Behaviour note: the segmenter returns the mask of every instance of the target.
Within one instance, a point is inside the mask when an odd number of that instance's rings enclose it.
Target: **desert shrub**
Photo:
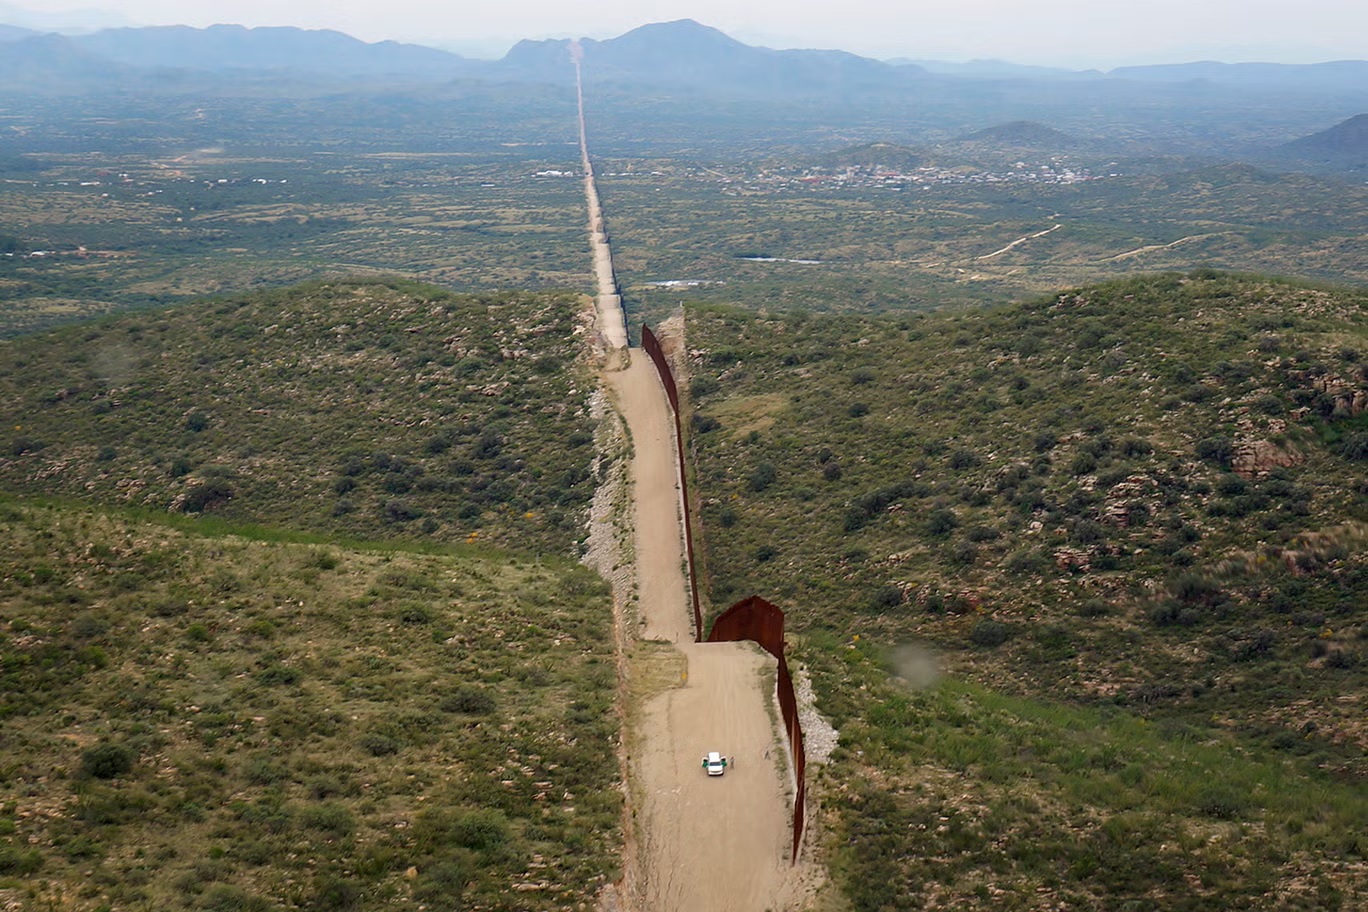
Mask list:
[[[465,862],[465,858],[455,859],[448,858],[422,868],[413,889],[414,898],[426,903],[451,903],[459,901],[462,893],[472,876],[472,865]],[[457,908],[452,905],[441,905],[436,908]]]
[[[371,755],[376,757],[392,755],[398,752],[400,746],[397,740],[385,734],[378,732],[369,732],[362,736],[359,742],[360,746]]]
[[[382,512],[384,518],[387,522],[396,523],[412,521],[422,516],[422,511],[404,500],[396,498],[385,502]]]
[[[928,515],[926,525],[927,532],[932,536],[943,537],[947,535],[959,525],[959,520],[954,511],[947,508],[940,508],[933,511]]]
[[[1158,626],[1179,626],[1190,627],[1199,624],[1203,618],[1201,612],[1192,606],[1187,606],[1176,600],[1171,599],[1163,602],[1151,609],[1149,616],[1151,621]]]
[[[1247,484],[1243,478],[1234,474],[1227,474],[1218,479],[1214,487],[1217,493],[1224,497],[1235,497],[1245,493],[1247,489]]]
[[[871,606],[874,610],[879,611],[895,607],[903,603],[905,595],[901,587],[891,583],[880,587],[872,594],[870,601]]]
[[[1105,537],[1105,531],[1101,524],[1091,520],[1080,520],[1073,525],[1069,535],[1070,540],[1079,544],[1092,544],[1102,541]]]
[[[1199,383],[1191,385],[1184,390],[1182,398],[1190,402],[1197,403],[1205,401],[1211,398],[1215,395],[1215,390],[1209,386]]]
[[[0,845],[0,875],[24,877],[35,873],[43,868],[44,860],[42,853],[35,849],[23,850],[11,845]]]
[[[271,908],[271,904],[263,898],[249,894],[242,888],[226,884],[215,884],[206,890],[200,898],[198,907],[206,912],[268,912]]]
[[[132,769],[135,757],[131,749],[121,744],[101,744],[86,750],[82,755],[82,772],[85,776],[105,780],[115,779],[127,773]]]
[[[1128,458],[1135,458],[1152,454],[1155,451],[1153,445],[1147,440],[1143,438],[1133,437],[1124,439],[1120,445],[1120,453]]]
[[[1105,616],[1111,613],[1111,606],[1105,599],[1094,597],[1086,599],[1080,603],[1077,609],[1077,614],[1082,617],[1100,617]]]
[[[314,880],[314,897],[308,908],[323,910],[348,910],[358,908],[362,898],[361,889],[349,880],[332,875],[324,874]]]
[[[977,560],[979,552],[978,547],[970,542],[965,541],[956,543],[950,552],[949,558],[952,563],[964,566],[972,565]]]
[[[974,467],[979,464],[980,460],[978,456],[970,450],[961,448],[952,451],[948,459],[948,462],[951,468],[958,470]]]
[[[1265,394],[1256,398],[1251,405],[1256,410],[1264,414],[1275,416],[1283,414],[1286,410],[1286,406],[1278,396],[1271,394]]]
[[[350,834],[355,828],[355,821],[351,813],[344,805],[326,802],[321,804],[307,806],[300,810],[297,819],[300,825],[308,829],[315,830],[339,837]]]
[[[1219,584],[1201,573],[1181,573],[1168,580],[1168,589],[1174,598],[1189,604],[1215,604],[1222,600],[1223,594]]]
[[[295,668],[276,663],[272,663],[261,669],[256,673],[256,677],[259,682],[267,686],[290,685],[298,683],[301,677],[299,670]]]
[[[1343,458],[1353,461],[1368,461],[1368,431],[1358,431],[1345,435],[1336,450]]]
[[[699,376],[691,380],[690,389],[694,397],[704,397],[716,392],[720,387],[719,381],[712,377],[708,376]]]
[[[976,645],[986,647],[996,647],[1006,642],[1010,636],[1010,628],[1005,623],[986,618],[976,622],[969,634],[970,641]]]
[[[775,480],[777,476],[777,471],[773,463],[766,461],[757,465],[748,478],[748,486],[750,490],[757,493],[766,490]]]
[[[100,616],[86,612],[79,615],[72,621],[72,635],[82,639],[91,639],[101,636],[109,630],[109,622]]]
[[[1024,549],[1011,553],[1006,562],[1006,569],[1010,572],[1020,574],[1038,573],[1047,568],[1048,562],[1044,555],[1034,549]]]
[[[1224,436],[1212,436],[1198,441],[1195,450],[1198,457],[1204,461],[1211,462],[1227,468],[1231,465],[1234,455],[1234,442],[1232,438]]]
[[[511,829],[505,816],[497,810],[482,809],[433,808],[420,815],[413,828],[413,836],[417,849],[426,853],[456,846],[477,851],[487,851],[502,845],[511,838]]]
[[[693,429],[696,433],[701,434],[707,433],[716,430],[721,427],[720,421],[712,416],[695,413],[692,417],[692,423]]]
[[[1196,806],[1199,813],[1210,818],[1221,820],[1233,820],[1243,815],[1249,807],[1249,799],[1238,789],[1228,784],[1214,783],[1204,788],[1197,798]]]
[[[182,510],[187,513],[201,513],[232,498],[234,494],[232,486],[224,479],[215,478],[206,480],[202,483],[191,487],[187,492],[181,506]]]
[[[1073,475],[1086,475],[1096,470],[1098,463],[1096,456],[1091,453],[1085,452],[1081,452],[1076,454],[1070,465],[1070,470]]]
[[[493,696],[485,691],[470,687],[462,687],[443,698],[440,707],[443,711],[473,715],[488,715],[494,713],[497,708],[497,704]]]

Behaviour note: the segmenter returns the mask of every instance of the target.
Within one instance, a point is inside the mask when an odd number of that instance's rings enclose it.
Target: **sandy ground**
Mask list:
[[[786,790],[787,776],[773,722],[773,660],[751,644],[693,644],[685,575],[672,419],[664,391],[647,354],[633,349],[628,368],[607,373],[611,389],[632,435],[636,564],[642,637],[674,643],[688,661],[678,685],[651,699],[637,716],[630,767],[637,807],[638,853],[642,868],[638,894],[642,909],[663,912],[748,912],[779,908],[789,875],[790,806]],[[737,762],[723,777],[708,777],[701,768],[702,756],[715,749]]]

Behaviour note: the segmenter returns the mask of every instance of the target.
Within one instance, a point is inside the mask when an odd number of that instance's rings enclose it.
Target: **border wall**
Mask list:
[[[787,735],[796,785],[793,817],[792,862],[796,863],[805,826],[806,756],[795,691],[786,660],[784,636],[785,616],[781,609],[758,596],[752,596],[736,603],[716,619],[706,638],[706,642],[752,640],[776,658],[778,666],[776,686],[778,699]],[[642,324],[642,346],[654,363],[673,411],[688,572],[694,617],[696,642],[705,642],[694,551],[690,501],[688,491],[682,420],[677,385],[659,341],[647,325]]]
[[[690,504],[678,388],[659,341],[647,325],[643,323],[641,334],[643,348],[654,362],[673,412],[676,435],[676,447],[681,495],[681,507],[684,527],[686,555],[694,621],[695,641],[702,642],[704,638],[702,612],[696,570]]]

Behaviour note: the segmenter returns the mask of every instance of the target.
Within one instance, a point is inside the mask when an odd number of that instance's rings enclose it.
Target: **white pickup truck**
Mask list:
[[[728,758],[713,750],[704,756],[702,762],[702,766],[706,771],[709,776],[720,776],[724,774],[729,764]],[[734,758],[731,763],[734,767]]]

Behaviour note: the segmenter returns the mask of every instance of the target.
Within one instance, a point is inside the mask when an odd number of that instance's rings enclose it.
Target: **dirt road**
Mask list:
[[[627,349],[626,327],[588,148],[580,81],[579,127],[596,286],[597,336],[608,354],[603,374],[630,433],[634,570],[641,630],[629,631],[627,641],[650,640],[673,644],[685,662],[641,660],[628,674],[648,677],[663,669],[679,678],[630,715],[633,725],[628,773],[633,797],[635,850],[627,852],[639,869],[627,871],[626,905],[641,912],[758,912],[789,907],[782,897],[792,870],[789,865],[790,813],[784,752],[777,738],[773,659],[752,644],[695,644],[683,543],[682,507],[672,412],[654,365],[642,349]],[[722,777],[709,777],[701,767],[703,755],[716,749],[735,764]],[[582,57],[578,44],[571,49],[578,72]],[[620,602],[631,594],[617,592]]]
[[[626,323],[612,262],[611,251],[588,149],[581,73],[582,49],[577,41],[571,44],[572,58],[575,66],[581,158],[589,221],[590,242],[597,290],[596,307],[599,314],[599,329],[609,350],[627,347]]]
[[[629,367],[606,375],[632,436],[636,567],[643,638],[669,641],[683,652],[687,666],[677,685],[652,699],[639,714],[630,766],[634,793],[644,805],[637,808],[641,909],[655,912],[753,912],[784,907],[780,899],[788,877],[789,815],[787,777],[773,722],[773,659],[749,644],[693,644],[684,564],[672,416],[656,372],[646,353],[633,349]],[[723,777],[708,777],[701,768],[701,757],[713,749],[736,761]]]

